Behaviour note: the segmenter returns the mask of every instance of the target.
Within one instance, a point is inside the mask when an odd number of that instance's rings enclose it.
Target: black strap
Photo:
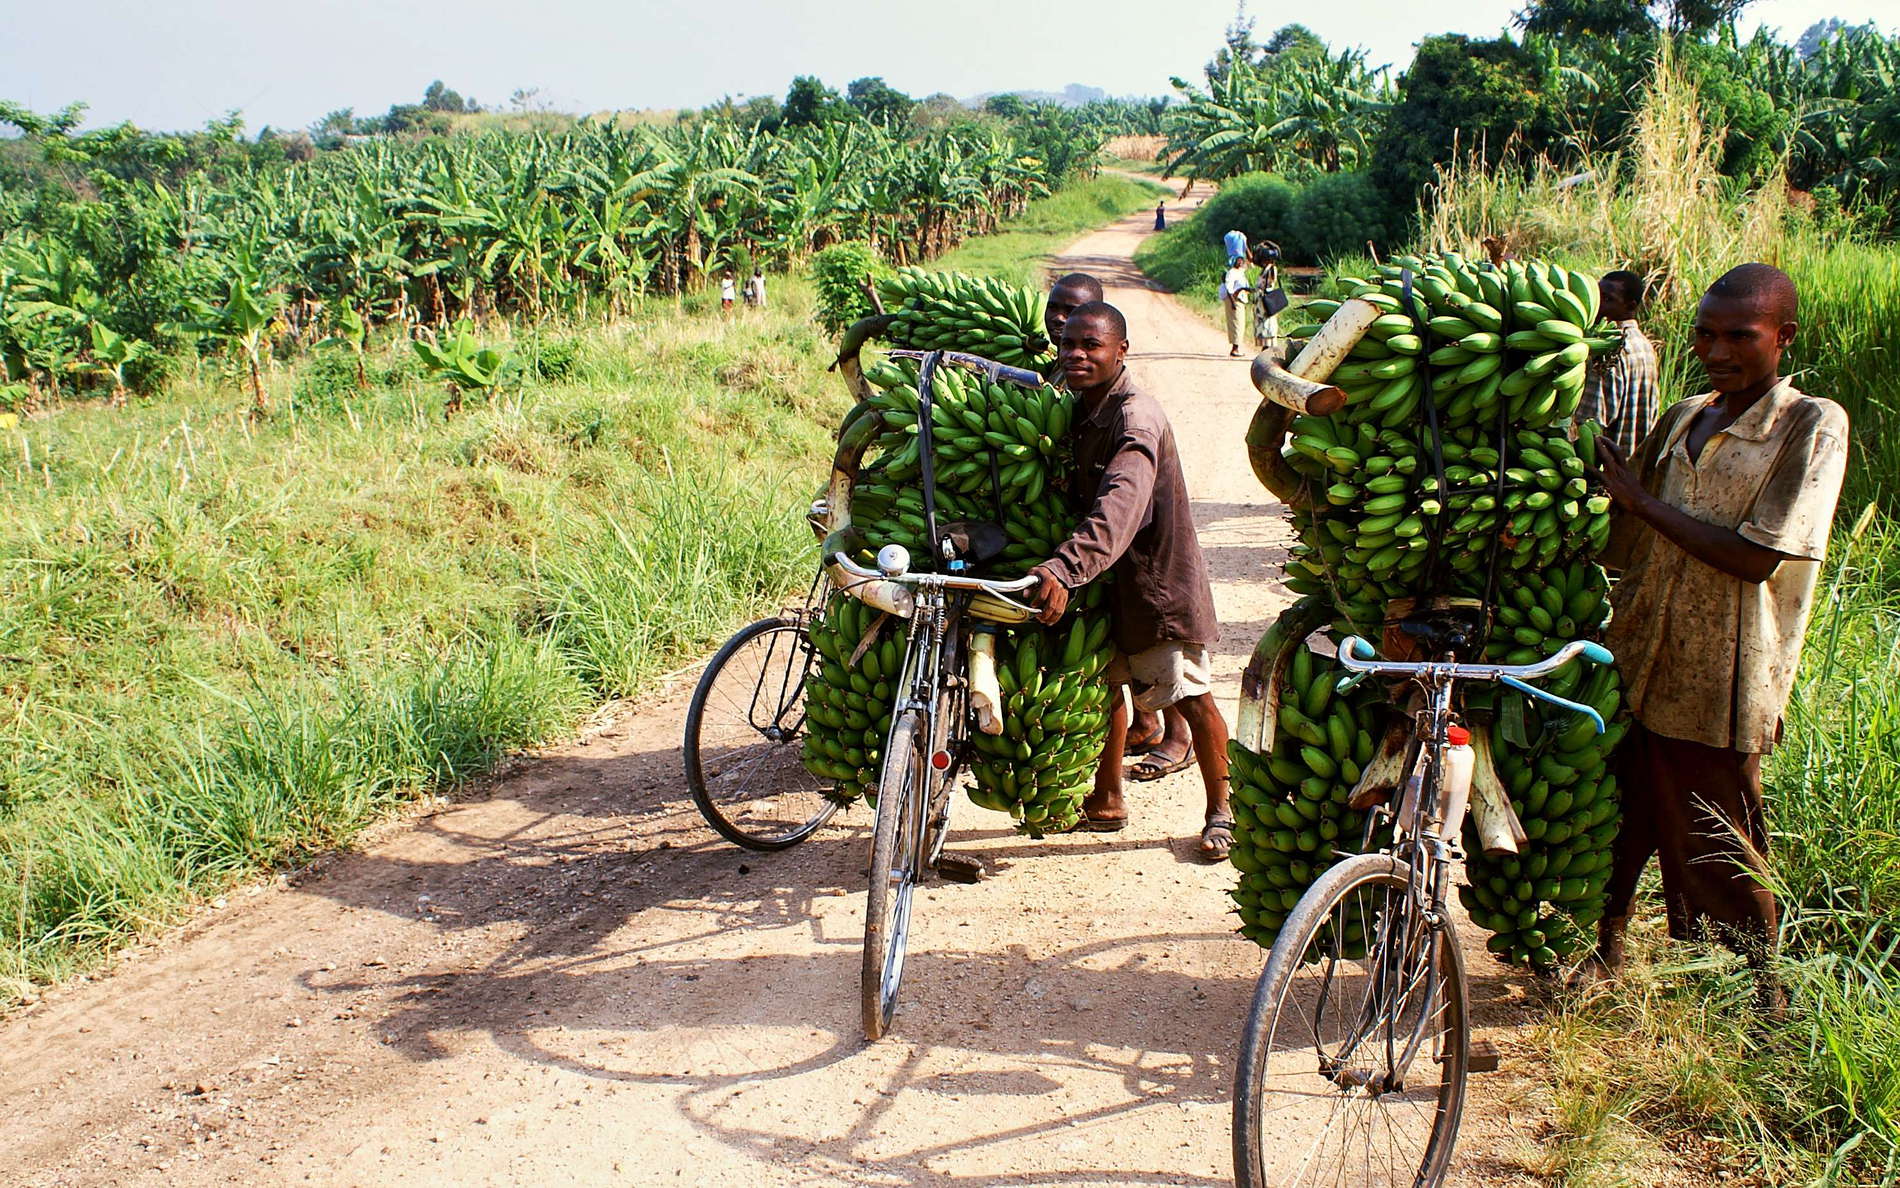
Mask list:
[[[930,557],[927,572],[937,572],[940,564],[939,552],[941,545],[938,531],[932,434],[932,384],[935,371],[943,355],[942,351],[933,351],[924,357],[919,375],[918,439],[928,550]]]

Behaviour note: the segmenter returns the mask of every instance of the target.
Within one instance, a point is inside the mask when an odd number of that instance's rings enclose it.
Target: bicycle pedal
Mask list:
[[[1485,1073],[1498,1071],[1501,1061],[1501,1054],[1495,1043],[1488,1039],[1475,1039],[1469,1044],[1467,1059],[1467,1071],[1471,1073]]]
[[[967,856],[945,853],[939,856],[935,868],[938,874],[947,881],[969,884],[977,883],[987,876],[989,870],[981,861]]]

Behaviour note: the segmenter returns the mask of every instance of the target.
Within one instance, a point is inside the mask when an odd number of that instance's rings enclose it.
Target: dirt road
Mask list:
[[[869,1048],[858,1038],[857,987],[868,813],[861,808],[797,850],[749,855],[713,840],[686,799],[678,753],[684,694],[616,720],[585,741],[515,761],[471,798],[385,830],[362,849],[282,884],[253,889],[106,977],[60,990],[0,1030],[10,1109],[0,1121],[0,1181],[28,1184],[749,1184],[978,1185],[1228,1184],[1229,1093],[1238,1029],[1262,955],[1232,933],[1225,894],[1233,872],[1194,861],[1200,792],[1192,772],[1136,788],[1128,832],[1030,841],[965,803],[953,845],[986,856],[998,873],[979,886],[932,885],[922,892],[896,1034]],[[1133,327],[1133,367],[1169,409],[1181,446],[1223,623],[1217,692],[1231,714],[1244,655],[1288,596],[1273,579],[1288,530],[1249,472],[1238,438],[1255,400],[1216,330],[1136,275],[1129,256],[1152,220],[1146,212],[1081,240],[1050,267],[1099,275]],[[1523,1086],[1507,1073],[1480,1084],[1464,1175],[1490,1185],[1516,1182],[1514,1120]],[[1513,1024],[1521,985],[1475,955],[1482,1023]]]

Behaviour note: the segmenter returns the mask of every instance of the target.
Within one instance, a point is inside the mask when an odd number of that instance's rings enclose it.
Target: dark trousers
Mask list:
[[[1624,820],[1615,849],[1605,917],[1618,920],[1628,915],[1639,878],[1652,855],[1660,858],[1670,935],[1680,940],[1711,935],[1758,963],[1766,958],[1777,932],[1778,906],[1765,881],[1768,842],[1760,776],[1761,756],[1660,736],[1634,723],[1616,758]]]

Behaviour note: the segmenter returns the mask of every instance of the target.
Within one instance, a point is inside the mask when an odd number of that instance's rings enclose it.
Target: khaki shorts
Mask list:
[[[1136,708],[1154,712],[1180,701],[1211,691],[1211,675],[1206,647],[1202,644],[1180,641],[1165,641],[1132,656],[1116,651],[1106,670],[1107,679],[1112,683],[1129,685]]]

